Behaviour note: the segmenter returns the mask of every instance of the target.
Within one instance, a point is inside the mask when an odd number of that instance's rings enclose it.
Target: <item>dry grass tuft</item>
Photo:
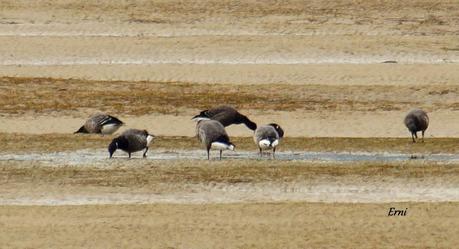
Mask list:
[[[236,86],[229,84],[205,84],[145,82],[103,81],[95,81],[68,79],[38,78],[20,78],[2,77],[0,81],[0,112],[7,114],[23,114],[29,112],[44,114],[60,112],[67,112],[74,113],[82,109],[96,109],[113,113],[135,115],[156,113],[177,114],[179,110],[190,109],[204,109],[225,103],[242,109],[288,111],[296,110],[331,111],[380,111],[407,110],[422,103],[430,103],[425,109],[448,109],[457,105],[457,100],[459,96],[459,86],[426,86],[417,90],[410,86],[373,86],[369,87],[359,86],[295,85],[272,85],[268,88],[257,85],[246,85]]]
[[[78,167],[62,165],[51,166],[45,166],[37,162],[0,162],[0,179],[5,182],[12,183],[26,182],[30,184],[50,184],[91,186],[130,187],[139,187],[156,186],[162,183],[170,184],[175,187],[186,186],[186,184],[238,183],[283,182],[307,182],[313,179],[348,176],[349,178],[369,181],[370,179],[379,180],[385,177],[424,178],[440,177],[451,182],[458,182],[459,168],[457,164],[442,164],[422,162],[362,163],[345,163],[341,164],[292,161],[276,161],[234,160],[212,161],[202,160],[172,161],[132,160],[107,160],[107,167],[94,167],[89,164],[84,167]]]

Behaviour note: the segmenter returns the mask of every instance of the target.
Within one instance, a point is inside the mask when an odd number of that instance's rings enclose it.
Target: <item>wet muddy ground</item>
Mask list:
[[[423,154],[352,152],[328,152],[284,151],[276,153],[276,160],[270,159],[270,155],[265,154],[261,160],[258,154],[252,151],[224,152],[222,161],[218,160],[218,152],[213,152],[210,162],[206,160],[206,153],[202,150],[179,150],[157,149],[150,150],[147,158],[141,158],[142,153],[135,153],[131,159],[127,158],[127,154],[117,150],[114,158],[109,159],[105,148],[100,149],[39,153],[0,153],[0,164],[4,181],[1,193],[0,205],[75,205],[98,204],[145,204],[164,203],[187,204],[276,202],[296,201],[317,202],[370,203],[459,201],[458,154]]]
[[[416,160],[431,162],[454,163],[459,162],[459,154],[433,154],[417,153],[413,154],[393,153],[388,152],[384,153],[356,152],[320,152],[298,151],[275,152],[275,160],[280,161],[326,162],[341,163],[374,162],[404,162]],[[108,153],[104,147],[100,149],[45,153],[29,153],[7,154],[0,154],[0,161],[31,161],[47,163],[49,165],[99,165],[102,167],[114,160],[129,159],[126,152],[118,151],[115,153],[113,159],[108,159]],[[149,150],[148,156],[142,160],[207,160],[207,155],[204,150]],[[272,152],[264,152],[261,158],[258,152],[248,151],[223,151],[222,160],[265,160],[272,159]],[[211,160],[219,160],[218,151],[211,151]],[[131,160],[142,158],[142,152],[132,154]]]

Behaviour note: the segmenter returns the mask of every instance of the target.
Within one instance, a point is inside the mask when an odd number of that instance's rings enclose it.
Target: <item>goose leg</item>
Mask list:
[[[131,158],[131,152],[128,152],[129,158]]]
[[[262,150],[263,149],[259,148],[259,157],[262,158]]]
[[[222,150],[220,150],[220,161],[222,158]]]
[[[416,142],[415,139],[415,134],[416,133],[412,132],[412,142],[415,143]]]
[[[275,147],[273,148],[272,159],[275,159],[275,154],[276,148]]]
[[[209,161],[210,159],[210,149],[207,149],[207,155]]]
[[[148,147],[147,146],[143,155],[143,158],[146,158],[148,149],[150,148]]]
[[[425,130],[422,130],[422,142],[424,142],[424,136]]]

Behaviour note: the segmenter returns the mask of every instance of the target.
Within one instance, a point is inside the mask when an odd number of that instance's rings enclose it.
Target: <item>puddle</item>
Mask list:
[[[337,162],[390,162],[418,160],[436,162],[459,162],[459,154],[414,154],[380,153],[366,153],[324,152],[289,151],[285,152],[276,152],[276,160],[291,161]],[[0,161],[35,161],[53,164],[65,164],[76,165],[105,163],[108,159],[108,154],[105,149],[97,149],[95,150],[81,150],[66,152],[38,153],[16,154],[0,154]],[[148,156],[145,160],[207,160],[206,152],[202,150],[179,150],[175,151],[155,150],[150,150]],[[258,152],[248,151],[229,152],[227,151],[223,153],[223,160],[259,160]],[[127,159],[127,154],[117,151],[112,160],[123,159]],[[210,158],[214,160],[218,158],[218,152],[213,151]],[[142,153],[133,153],[133,158],[141,158]],[[262,159],[268,159],[271,155],[264,155]]]

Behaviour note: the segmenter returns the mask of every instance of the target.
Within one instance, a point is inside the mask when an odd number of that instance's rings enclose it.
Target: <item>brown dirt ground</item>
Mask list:
[[[437,35],[452,34],[457,35],[456,30],[459,21],[455,17],[458,10],[457,2],[453,0],[443,1],[435,1],[419,0],[407,2],[392,1],[353,1],[349,0],[331,1],[266,1],[262,2],[252,1],[237,3],[227,0],[223,1],[205,0],[191,3],[179,1],[147,1],[141,0],[126,2],[114,2],[107,0],[90,3],[66,0],[30,2],[25,0],[18,1],[8,0],[2,0],[3,13],[2,18],[2,24],[6,26],[22,24],[26,30],[32,26],[49,25],[55,28],[59,24],[63,26],[85,28],[90,30],[107,28],[122,29],[129,25],[133,26],[149,34],[158,30],[169,29],[181,31],[185,28],[195,27],[191,31],[206,31],[227,33],[237,31],[286,34],[307,32],[349,34],[363,33],[371,31],[375,34],[386,33],[409,35]],[[89,24],[101,25],[98,27],[89,27]]]
[[[172,205],[168,204],[146,205],[107,205],[85,206],[0,206],[1,219],[0,240],[6,248],[69,248],[94,247],[155,248],[318,248],[391,248],[395,247],[410,248],[451,248],[457,245],[458,222],[459,208],[457,203],[401,203],[379,204],[334,204],[312,203],[268,203],[264,204]],[[390,206],[402,209],[408,208],[406,217],[387,217]]]

